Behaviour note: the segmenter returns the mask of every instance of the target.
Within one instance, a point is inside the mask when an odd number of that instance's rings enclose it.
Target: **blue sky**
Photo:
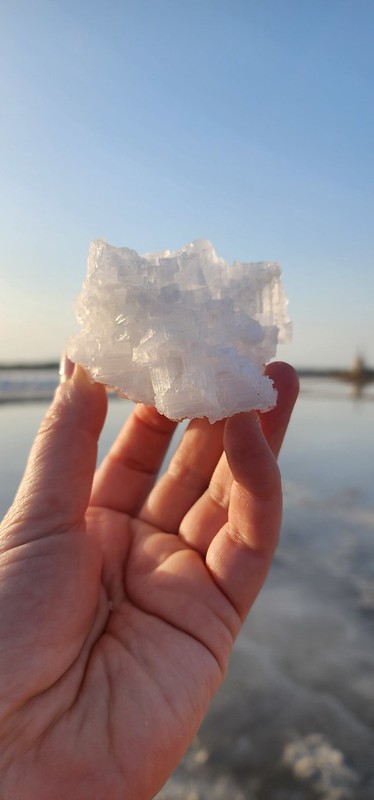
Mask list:
[[[374,365],[374,109],[374,3],[370,0],[77,0],[2,0],[0,36],[1,168],[0,360],[56,358],[75,325],[73,304],[84,275],[89,240],[100,237],[117,246],[129,246],[141,252],[176,247],[197,238],[209,238],[225,259],[280,261],[294,327],[294,342],[280,349],[279,355],[298,365],[349,364],[358,350]]]

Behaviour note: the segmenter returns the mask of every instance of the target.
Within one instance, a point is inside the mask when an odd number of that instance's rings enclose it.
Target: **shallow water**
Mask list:
[[[308,379],[303,382],[302,389],[282,453],[280,462],[285,481],[295,483],[301,492],[312,489],[321,498],[344,502],[356,497],[366,505],[374,502],[374,386],[369,386],[360,399],[353,395],[350,386],[332,381]],[[23,471],[25,462],[33,439],[50,400],[39,400],[26,402],[0,402],[0,436],[2,457],[0,467],[0,513],[4,512],[6,506],[10,503]],[[133,407],[131,402],[111,398],[108,416],[101,439],[99,457],[104,454]],[[40,385],[49,396],[56,382],[55,376],[47,372],[33,373],[25,382],[24,375],[12,382],[12,393],[15,385],[22,386],[27,382],[26,395]],[[4,390],[5,380],[0,380],[0,395]]]
[[[304,382],[280,461],[283,477],[285,502],[282,538],[269,579],[235,647],[228,677],[186,758],[161,793],[158,800],[315,800],[373,800],[374,796],[374,635],[374,391],[372,386],[359,398],[354,397],[348,385],[309,379]],[[3,449],[0,470],[0,508],[3,512],[12,499],[30,445],[47,405],[39,403],[0,404],[0,435]],[[100,448],[101,458],[132,408],[132,404],[112,398]]]
[[[374,800],[374,394],[371,388],[361,399],[351,395],[350,387],[332,382],[308,380],[304,382],[280,461],[283,475],[285,501],[282,537],[269,578],[235,646],[227,679],[219,692],[191,750],[159,796],[160,800],[305,800]]]

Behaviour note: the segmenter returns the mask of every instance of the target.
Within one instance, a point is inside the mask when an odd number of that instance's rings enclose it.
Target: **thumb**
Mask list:
[[[21,523],[23,528],[27,524],[30,531],[28,538],[34,529],[38,538],[54,530],[64,529],[81,521],[88,506],[96,463],[98,438],[105,420],[107,405],[106,391],[103,386],[89,381],[83,368],[65,359],[67,368],[50,407],[41,425],[30,454],[25,473],[15,500],[4,522],[11,525],[14,536]]]

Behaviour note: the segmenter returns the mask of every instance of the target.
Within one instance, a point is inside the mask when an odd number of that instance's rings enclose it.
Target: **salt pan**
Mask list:
[[[286,310],[287,303],[281,283],[279,266],[274,262],[252,263],[235,262],[230,266],[217,256],[210,241],[195,241],[176,251],[140,255],[129,248],[115,248],[100,239],[90,244],[87,275],[75,310],[82,331],[68,340],[67,353],[74,361],[83,365],[94,380],[115,388],[120,395],[154,406],[169,419],[207,417],[212,422],[239,412],[254,409],[266,411],[275,406],[276,394],[270,379],[263,374],[264,364],[275,356],[278,341],[289,339],[290,325]]]

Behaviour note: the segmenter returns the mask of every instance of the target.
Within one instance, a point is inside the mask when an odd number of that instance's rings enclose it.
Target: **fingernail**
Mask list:
[[[65,351],[62,355],[59,369],[60,383],[64,383],[71,379],[74,373],[75,365],[73,361],[72,362],[67,355]]]
[[[79,384],[80,383],[93,386],[95,383],[94,379],[90,375],[85,368],[78,364],[77,363],[74,373],[74,382]]]

